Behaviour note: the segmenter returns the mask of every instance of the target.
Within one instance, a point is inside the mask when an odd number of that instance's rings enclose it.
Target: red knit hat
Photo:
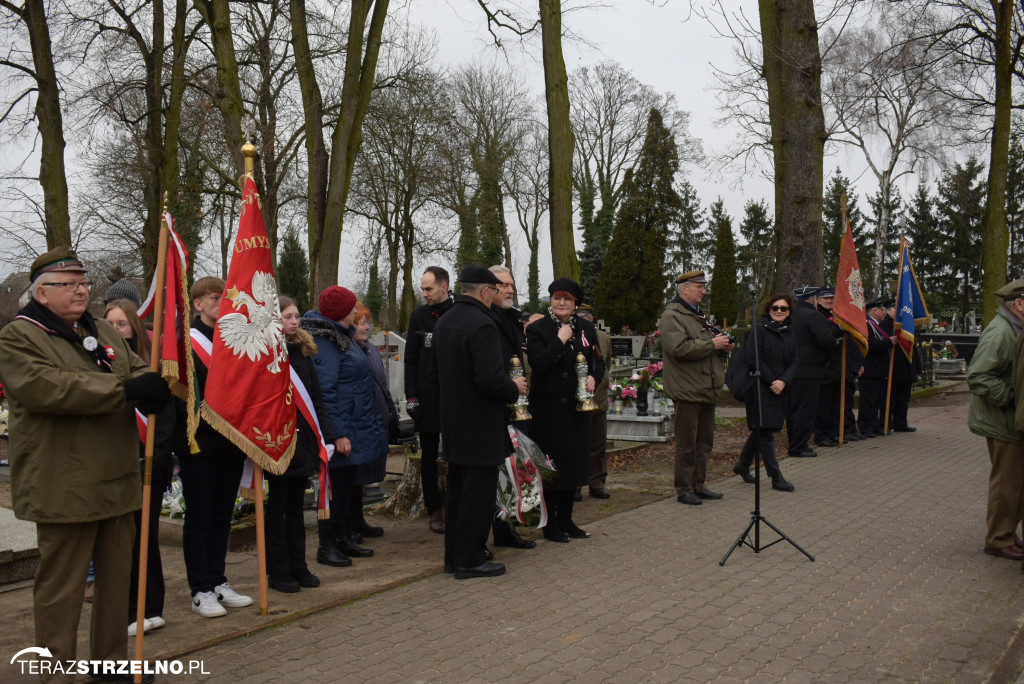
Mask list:
[[[319,296],[318,307],[321,314],[335,322],[345,318],[353,309],[357,301],[356,295],[351,291],[341,286],[330,286],[323,290]]]

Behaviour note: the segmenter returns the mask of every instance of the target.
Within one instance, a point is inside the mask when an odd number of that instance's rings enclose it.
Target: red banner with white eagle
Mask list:
[[[238,232],[233,247],[230,267],[215,329],[204,399],[201,410],[204,419],[269,473],[280,474],[287,468],[295,449],[296,409],[289,362],[272,262],[271,246],[265,230],[259,194],[251,177],[245,176]]]

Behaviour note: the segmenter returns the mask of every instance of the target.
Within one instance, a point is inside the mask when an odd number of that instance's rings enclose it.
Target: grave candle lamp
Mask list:
[[[511,421],[525,421],[533,418],[528,409],[529,400],[527,394],[520,394],[516,401],[508,405],[511,412]],[[514,380],[525,376],[521,362],[517,357],[513,356],[510,360],[509,365],[509,376]]]
[[[577,390],[576,395],[578,402],[577,411],[584,412],[599,410],[593,399],[593,392],[586,389],[586,381],[588,374],[588,366],[585,358],[582,353],[578,353],[576,359]]]

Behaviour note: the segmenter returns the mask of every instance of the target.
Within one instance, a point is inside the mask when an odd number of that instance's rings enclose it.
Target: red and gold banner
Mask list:
[[[835,322],[848,332],[862,353],[867,355],[867,328],[864,290],[856,250],[850,225],[847,220],[839,257],[839,263],[836,281],[833,314]]]
[[[228,438],[264,469],[274,474],[282,474],[287,467],[295,450],[296,409],[285,337],[283,332],[276,280],[273,271],[270,243],[266,234],[259,195],[251,176],[245,176],[238,233],[233,246],[232,258],[215,330],[201,415],[209,424]]]

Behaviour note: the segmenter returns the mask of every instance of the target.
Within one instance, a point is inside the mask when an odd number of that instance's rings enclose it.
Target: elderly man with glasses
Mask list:
[[[724,381],[724,366],[721,353],[731,351],[734,346],[727,335],[721,333],[710,324],[705,313],[699,306],[706,292],[706,279],[703,271],[690,271],[676,278],[678,293],[667,306],[660,323],[664,365],[663,372],[665,392],[675,403],[675,458],[674,481],[678,503],[700,505],[705,500],[721,499],[724,495],[708,490],[705,485],[707,465],[713,448],[715,407]]]
[[[1018,380],[1015,393],[1014,377],[1020,378],[1022,359],[1018,357],[1015,365],[1015,346],[1024,329],[1024,280],[1015,280],[995,292],[1003,301],[996,315],[984,328],[968,370],[967,381],[972,393],[968,418],[968,427],[972,433],[985,437],[991,463],[986,520],[985,554],[1017,561],[1024,559],[1024,548],[1017,532],[1024,510],[1024,443],[1018,430],[1024,421],[1015,421],[1015,411],[1019,412],[1020,403],[1016,399],[1023,385]]]
[[[123,660],[127,657],[128,593],[135,530],[133,512],[142,506],[139,479],[139,437],[134,408],[154,414],[170,400],[169,388],[159,374],[150,372],[111,324],[88,313],[90,287],[83,264],[72,250],[61,246],[36,259],[30,270],[32,300],[0,334],[0,380],[7,389],[10,408],[10,457],[13,507],[18,518],[35,522],[40,559],[34,589],[35,646],[48,648],[54,661],[74,660],[83,593],[90,559],[95,562],[96,576],[90,640],[90,660]],[[74,681],[74,674],[44,673],[43,681]],[[94,673],[103,680],[112,676]]]

